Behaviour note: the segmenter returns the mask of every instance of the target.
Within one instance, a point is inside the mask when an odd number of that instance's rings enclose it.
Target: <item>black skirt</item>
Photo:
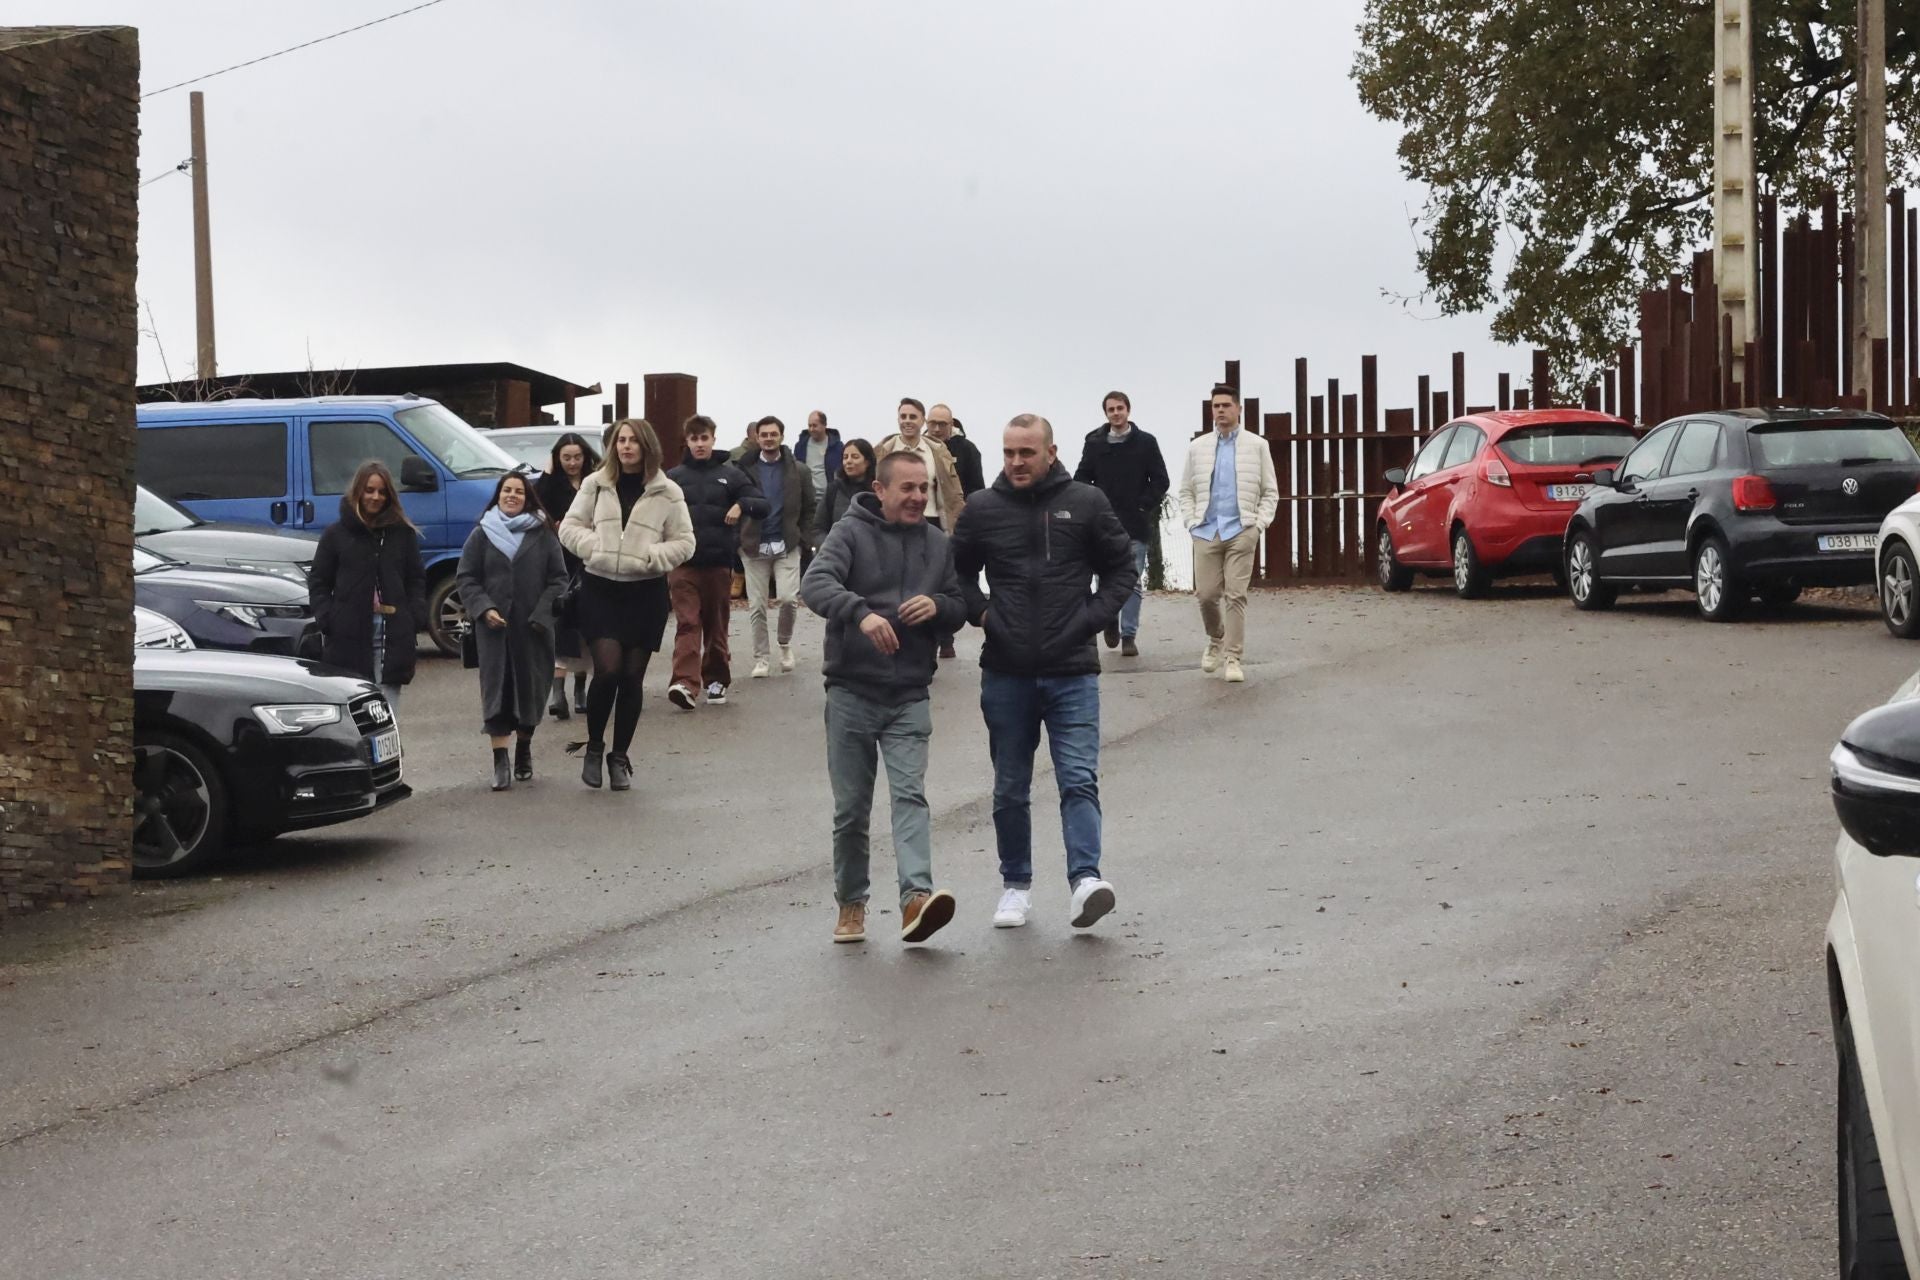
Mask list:
[[[670,593],[664,577],[617,582],[586,571],[583,576],[577,617],[579,628],[588,643],[609,639],[617,641],[623,649],[641,648],[659,652],[671,609]]]

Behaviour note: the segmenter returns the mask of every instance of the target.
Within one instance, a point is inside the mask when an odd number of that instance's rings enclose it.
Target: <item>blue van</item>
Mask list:
[[[409,396],[333,396],[298,399],[232,399],[204,402],[153,402],[137,406],[137,482],[208,520],[318,532],[337,520],[340,499],[360,464],[373,458],[385,463],[397,480],[403,509],[420,531],[429,592],[428,632],[443,653],[456,653],[464,615],[453,586],[459,552],[503,473],[516,468],[516,460],[438,401]]]

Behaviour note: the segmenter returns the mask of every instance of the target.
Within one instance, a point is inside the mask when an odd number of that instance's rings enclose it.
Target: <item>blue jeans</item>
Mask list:
[[[892,829],[901,903],[912,893],[933,891],[930,815],[924,787],[932,725],[930,701],[923,700],[892,707],[872,700],[838,685],[826,690],[827,765],[834,806],[832,852],[836,902],[843,905],[869,900],[869,830],[878,763],[884,759],[890,788]]]
[[[1069,884],[1099,875],[1101,828],[1098,785],[1099,739],[1098,675],[1058,677],[1015,676],[982,670],[981,703],[995,775],[993,813],[1001,872],[1006,888],[1032,887],[1032,830],[1030,798],[1034,757],[1044,725],[1058,788]]]
[[[1119,621],[1120,634],[1124,638],[1137,636],[1147,574],[1149,548],[1146,542],[1136,540],[1131,542],[1131,546],[1138,576],[1134,590],[1123,606]]]

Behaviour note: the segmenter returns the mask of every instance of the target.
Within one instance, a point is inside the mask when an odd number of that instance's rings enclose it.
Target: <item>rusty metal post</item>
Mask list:
[[[204,96],[199,90],[190,94],[191,165],[197,346],[197,376],[202,382],[217,377],[213,289],[210,240],[210,207],[205,127]]]

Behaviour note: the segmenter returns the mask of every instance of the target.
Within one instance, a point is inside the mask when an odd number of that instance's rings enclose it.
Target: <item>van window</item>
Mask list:
[[[284,497],[288,491],[287,424],[275,422],[142,428],[136,432],[136,462],[139,484],[175,501],[190,501]]]
[[[402,440],[389,425],[381,421],[311,420],[308,425],[309,459],[312,492],[317,495],[340,495],[346,492],[356,471],[365,461],[376,460],[385,464],[398,485],[404,459],[420,456]]]

